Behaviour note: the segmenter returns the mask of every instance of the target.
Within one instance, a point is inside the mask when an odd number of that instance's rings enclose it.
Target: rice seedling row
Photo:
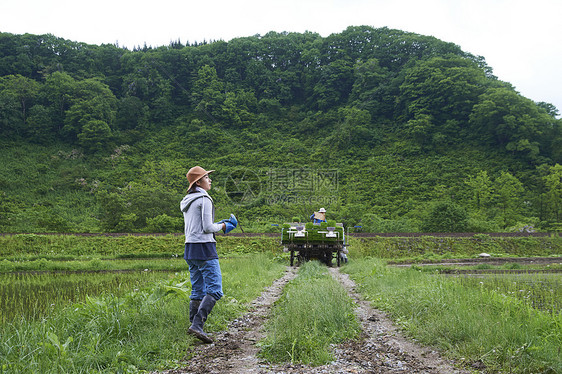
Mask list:
[[[60,272],[30,273],[16,273],[0,274],[0,322],[12,321],[16,318],[24,318],[35,319],[48,316],[54,311],[71,303],[82,301],[89,297],[107,293],[118,295],[139,288],[148,283],[168,276],[161,272],[154,272],[136,271],[132,272],[105,273],[93,272],[86,273]]]

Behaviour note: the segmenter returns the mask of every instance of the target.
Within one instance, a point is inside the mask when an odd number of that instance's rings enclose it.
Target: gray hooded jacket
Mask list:
[[[212,199],[205,190],[197,187],[197,192],[188,194],[181,200],[180,207],[184,215],[185,229],[185,243],[195,243],[216,242],[213,234],[222,230],[222,224],[213,223],[214,219],[214,208]]]

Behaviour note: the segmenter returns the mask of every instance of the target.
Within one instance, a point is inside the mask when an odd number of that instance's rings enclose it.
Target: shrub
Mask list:
[[[430,211],[427,218],[422,224],[422,230],[429,232],[462,232],[467,230],[468,226],[468,214],[464,208],[450,201],[444,201],[436,204]]]
[[[152,218],[147,218],[146,232],[161,233],[171,233],[178,232],[182,231],[183,221],[182,217],[171,217],[166,214],[162,214]]]

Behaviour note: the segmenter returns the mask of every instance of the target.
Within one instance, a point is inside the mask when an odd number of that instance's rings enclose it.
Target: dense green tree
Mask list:
[[[389,80],[389,74],[387,70],[381,67],[377,59],[372,58],[365,61],[360,60],[355,63],[354,70],[354,81],[351,94],[349,100],[357,106],[368,110],[373,114],[381,114],[385,112],[384,103],[385,99],[384,88],[385,81]]]
[[[435,130],[434,118],[430,114],[424,113],[418,113],[415,117],[409,120],[405,125],[405,133],[415,141],[419,145],[423,147],[426,146],[431,145],[433,137],[436,131]]]
[[[427,137],[431,138],[432,133],[438,132],[450,139],[458,140],[459,136],[466,130],[468,117],[472,111],[474,105],[478,103],[479,96],[485,91],[486,77],[483,71],[471,60],[457,56],[447,56],[446,58],[440,57],[435,57],[428,60],[421,60],[412,69],[406,69],[406,75],[404,81],[400,87],[401,95],[401,103],[405,108],[404,119],[414,118],[415,122],[419,122],[420,117],[425,118],[430,115],[433,127],[424,126]]]
[[[63,128],[65,113],[69,108],[74,97],[74,94],[76,90],[76,80],[66,73],[57,71],[50,74],[45,77],[45,82],[41,89],[42,100],[53,109],[54,114],[53,121],[56,125],[58,132]]]
[[[538,105],[537,106],[543,109],[551,116],[555,118],[556,117],[560,114],[559,111],[553,104],[544,102],[540,102],[536,104]]]
[[[257,109],[257,101],[253,93],[241,90],[237,92],[228,92],[222,105],[222,117],[232,125],[239,128],[251,125],[254,121],[255,116],[254,114]]]
[[[557,222],[560,222],[562,217],[562,165],[557,164],[549,168],[549,172],[548,175],[544,176],[543,179],[546,186],[546,193],[547,201],[546,199],[547,210],[552,214],[552,218]]]
[[[146,128],[148,118],[147,118],[149,109],[137,96],[128,96],[120,100],[116,115],[116,122],[117,128],[124,130],[128,130],[140,128]]]
[[[6,114],[2,115],[3,121],[6,128],[10,128],[18,134],[23,136],[27,123],[28,111],[38,94],[40,85],[34,80],[18,74],[0,77],[0,99],[3,107],[7,110]],[[14,113],[17,107],[19,114]]]
[[[457,204],[449,201],[445,201],[435,204],[422,224],[422,230],[425,232],[463,232],[467,231],[468,225],[468,215],[465,209]]]
[[[92,53],[85,53],[84,58],[88,58],[92,59],[92,66],[89,68],[95,71],[94,75],[100,75],[104,77],[104,82],[114,93],[118,93],[122,86],[123,77],[122,66],[122,59],[125,54],[129,54],[130,52],[117,46],[109,44],[105,44],[95,48],[94,48]]]
[[[470,188],[472,193],[472,197],[473,205],[477,210],[485,209],[489,207],[491,200],[493,188],[491,179],[490,179],[486,170],[478,172],[476,175],[469,176],[466,183]]]
[[[314,102],[317,108],[321,110],[326,110],[336,105],[341,102],[346,102],[353,85],[353,65],[346,59],[339,59],[329,63],[327,66],[321,67],[321,74],[318,81],[313,88],[313,93],[310,99]]]
[[[523,208],[523,201],[524,185],[514,176],[508,172],[502,172],[499,177],[495,178],[494,183],[494,188],[492,197],[499,211],[498,217],[501,221],[504,229],[510,226],[515,225],[520,218]]]
[[[195,110],[215,122],[221,120],[223,116],[221,109],[226,97],[224,93],[224,84],[219,78],[215,68],[205,65],[198,70],[196,79],[194,83],[194,90],[192,94],[192,99],[194,103]]]
[[[105,84],[96,79],[88,79],[86,80],[77,82],[71,105],[65,114],[65,124],[62,130],[64,134],[72,140],[76,138],[78,134],[82,132],[82,128],[88,123],[92,121],[101,121],[111,128],[114,122],[117,106],[117,99]]]
[[[109,142],[112,137],[112,133],[108,124],[101,120],[91,119],[82,128],[80,133],[78,135],[78,139],[81,146],[86,150],[90,152],[94,152],[107,150],[109,146]]]
[[[54,141],[56,137],[55,127],[53,118],[55,117],[53,113],[54,111],[51,107],[47,107],[43,105],[38,104],[33,106],[29,110],[29,114],[27,122],[26,131],[32,143],[47,144]]]
[[[10,89],[0,89],[0,134],[6,138],[12,138],[18,135],[22,135],[24,126],[21,116],[21,109],[16,95]]]
[[[525,98],[508,88],[491,88],[479,97],[479,102],[474,107],[469,119],[472,132],[479,140],[485,141],[490,138],[507,150],[515,154],[520,154],[533,161],[537,161],[538,157],[541,152],[541,140],[544,132],[548,127],[552,127],[555,120],[530,100]]]
[[[29,103],[36,98],[39,90],[39,83],[34,80],[24,77],[18,74],[19,75],[12,76],[2,77],[2,86],[6,89],[11,90],[18,100],[20,104],[21,108],[21,116],[25,125],[27,116],[27,114],[30,106]]]

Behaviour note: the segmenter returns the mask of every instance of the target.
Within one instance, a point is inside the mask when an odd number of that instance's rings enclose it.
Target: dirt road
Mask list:
[[[160,372],[165,374],[200,373],[252,373],[256,374],[289,373],[317,374],[332,373],[405,373],[466,374],[472,371],[455,368],[452,363],[445,360],[431,348],[423,347],[405,338],[383,313],[373,308],[355,292],[355,285],[348,275],[339,272],[338,268],[330,268],[331,275],[342,284],[356,304],[355,313],[362,326],[362,333],[359,339],[333,346],[334,360],[329,364],[317,367],[295,364],[273,365],[261,361],[256,355],[259,349],[255,344],[264,337],[263,327],[273,304],[281,295],[285,285],[296,276],[296,268],[288,267],[283,277],[277,280],[254,301],[248,313],[230,323],[227,330],[215,335],[215,343],[208,345],[199,345],[190,353],[190,357],[182,368]]]

